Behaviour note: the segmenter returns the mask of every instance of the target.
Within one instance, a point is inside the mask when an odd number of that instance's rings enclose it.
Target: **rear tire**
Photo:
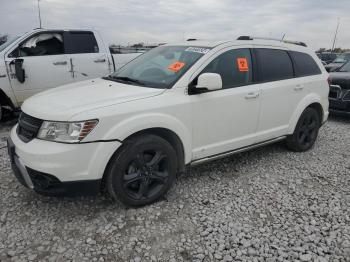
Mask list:
[[[131,206],[135,207],[150,204],[161,198],[169,189],[175,180],[177,169],[177,156],[174,149],[166,140],[154,135],[142,135],[131,139],[125,142],[121,149],[113,156],[108,167],[106,175],[106,188],[113,199],[118,200],[127,206]]]
[[[317,111],[313,108],[309,107],[304,110],[299,119],[293,134],[287,137],[286,144],[288,148],[294,151],[299,152],[303,152],[308,150],[312,148],[317,138],[319,129],[321,125],[321,120]]]

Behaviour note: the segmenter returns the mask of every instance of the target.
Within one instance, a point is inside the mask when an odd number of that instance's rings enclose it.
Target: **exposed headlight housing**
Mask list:
[[[44,140],[59,142],[68,143],[78,143],[82,141],[96,126],[98,124],[98,120],[87,120],[89,121],[73,122],[62,122],[44,121],[38,133],[37,138]]]

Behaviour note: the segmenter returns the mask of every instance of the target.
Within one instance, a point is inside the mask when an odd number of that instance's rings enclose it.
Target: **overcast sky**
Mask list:
[[[252,0],[247,1],[237,0],[178,0],[174,1],[157,0],[40,0],[43,28],[91,28],[99,30],[108,43],[124,44],[141,42],[152,43],[180,41],[185,38],[214,39],[234,39],[240,35],[270,36],[280,38],[286,32],[286,39],[304,41],[315,49],[322,47],[331,48],[338,17],[340,18],[340,24],[337,45],[344,48],[350,48],[350,0]],[[21,34],[34,28],[38,27],[37,0],[0,0],[0,34],[7,33],[13,36]]]

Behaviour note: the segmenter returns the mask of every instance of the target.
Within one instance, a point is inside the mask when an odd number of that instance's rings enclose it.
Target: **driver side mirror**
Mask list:
[[[192,91],[194,92],[192,93],[199,93],[208,91],[212,91],[222,89],[222,79],[220,75],[216,73],[204,73],[198,76],[197,85],[193,87]]]
[[[25,70],[23,68],[23,59],[16,59],[14,60],[15,72],[17,80],[21,83],[24,83],[25,81]]]

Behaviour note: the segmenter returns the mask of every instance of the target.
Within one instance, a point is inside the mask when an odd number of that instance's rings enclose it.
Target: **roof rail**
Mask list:
[[[274,38],[260,37],[243,36],[241,36],[236,39],[238,40],[253,40],[257,39],[262,40],[268,40],[281,42],[285,43],[298,45],[301,46],[307,47],[307,46],[304,42],[294,41],[287,40]]]

